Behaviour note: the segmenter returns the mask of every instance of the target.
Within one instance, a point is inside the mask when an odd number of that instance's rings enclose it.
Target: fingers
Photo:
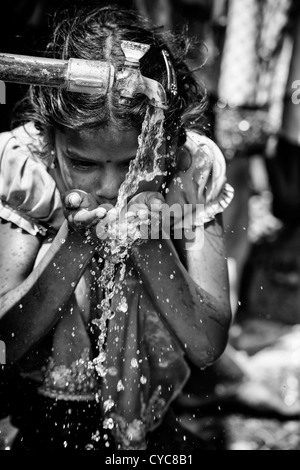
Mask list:
[[[81,229],[88,228],[96,224],[100,220],[105,217],[107,211],[105,207],[99,206],[96,201],[91,194],[85,192],[81,190],[71,190],[66,193],[63,198],[65,209],[64,208],[65,215],[71,225],[75,228]]]
[[[151,211],[159,212],[163,207],[164,202],[162,200],[153,197],[149,202],[149,204]]]
[[[85,209],[82,209],[73,213],[72,218],[72,223],[73,223],[79,226],[84,226],[88,228],[92,225],[96,224],[100,220],[104,218],[107,212],[104,208],[99,207],[95,209],[90,211],[89,211]]]
[[[65,206],[67,210],[71,210],[78,209],[79,207],[90,210],[95,209],[99,206],[97,202],[91,194],[84,192],[86,191],[79,190],[75,189],[77,190],[72,190],[65,193],[63,200]]]
[[[127,219],[131,217],[140,217],[141,214],[142,218],[144,214],[148,214],[149,210],[147,205],[143,203],[133,203],[135,204],[130,204],[128,208],[128,212],[124,215]]]
[[[67,196],[65,200],[65,203],[67,207],[72,208],[74,209],[79,207],[81,203],[82,199],[80,195],[77,193],[73,192]]]
[[[81,204],[87,194],[86,192],[79,190],[73,190],[66,193],[65,194],[63,200],[65,207],[70,210],[78,208]]]
[[[139,210],[137,213],[137,217],[138,215],[139,219],[143,221],[148,219],[149,215],[149,210],[147,209],[143,210]]]
[[[98,239],[102,240],[106,240],[107,238],[107,224],[106,224],[102,221],[100,221],[96,226],[96,235]]]
[[[152,203],[163,204],[165,201],[163,195],[162,195],[159,193],[152,193],[154,194],[149,194],[149,198],[148,200],[152,205]]]
[[[129,201],[128,206],[128,211],[132,211],[136,213],[140,210],[149,210],[160,211],[165,203],[164,197],[160,193],[156,192],[143,192],[136,195]]]
[[[149,199],[149,207],[152,214],[157,215],[162,211],[164,203],[164,199],[159,198],[155,195]]]

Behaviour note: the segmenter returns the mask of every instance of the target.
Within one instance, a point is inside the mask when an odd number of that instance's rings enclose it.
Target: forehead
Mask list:
[[[112,126],[103,127],[103,128],[88,130],[80,130],[66,129],[63,131],[56,131],[56,142],[64,151],[73,151],[87,157],[100,158],[111,158],[118,159],[123,157],[134,156],[138,147],[138,131],[134,128],[127,130],[120,130]]]

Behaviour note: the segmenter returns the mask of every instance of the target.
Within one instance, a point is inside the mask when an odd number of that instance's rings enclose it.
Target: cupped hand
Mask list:
[[[150,227],[159,227],[161,215],[161,210],[164,203],[164,198],[160,193],[154,192],[142,192],[131,198],[127,205],[120,210],[114,208],[108,211],[106,215],[97,223],[96,231],[98,238],[104,240],[111,239],[118,239],[123,241],[131,239],[133,241],[139,238],[148,238]]]
[[[97,239],[95,227],[98,222],[105,217],[107,213],[108,205],[103,205],[99,206],[97,202],[92,195],[81,190],[72,190],[65,193],[63,199],[64,214],[70,226],[76,231],[85,236],[87,231],[89,229],[89,234],[95,239]]]
[[[134,212],[138,217],[140,212],[145,210],[149,213],[153,213],[151,212],[157,213],[161,210],[163,205],[165,201],[161,193],[155,192],[146,191],[140,193],[136,195],[130,199],[127,205],[127,212]]]

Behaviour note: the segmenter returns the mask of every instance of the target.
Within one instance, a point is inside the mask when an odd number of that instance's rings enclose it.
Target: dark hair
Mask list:
[[[155,30],[148,21],[142,18],[134,12],[120,9],[119,7],[110,6],[99,8],[79,8],[71,16],[69,11],[62,12],[57,15],[52,39],[47,48],[47,56],[60,59],[79,58],[94,60],[108,60],[119,70],[123,67],[124,55],[120,46],[122,39],[151,45],[150,49],[141,61],[141,71],[143,75],[158,81],[166,88],[167,84],[167,76],[165,64],[161,49],[168,50],[176,72],[178,83],[178,95],[173,99],[170,107],[166,113],[166,130],[171,137],[181,134],[184,127],[198,127],[205,108],[205,96],[200,91],[195,79],[184,62],[184,58],[187,51],[185,38],[177,38],[171,34]],[[32,120],[36,127],[49,143],[55,128],[69,127],[74,129],[95,128],[114,122],[122,129],[133,127],[141,128],[147,106],[147,97],[138,94],[129,107],[120,104],[118,91],[113,88],[105,97],[69,92],[63,89],[35,86],[31,86],[27,95],[16,108],[12,125],[13,127]]]

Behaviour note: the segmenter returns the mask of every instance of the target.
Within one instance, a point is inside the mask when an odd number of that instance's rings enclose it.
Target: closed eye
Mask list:
[[[94,169],[97,165],[97,163],[89,161],[76,159],[66,156],[67,159],[69,164],[76,170],[88,171],[89,170]]]

